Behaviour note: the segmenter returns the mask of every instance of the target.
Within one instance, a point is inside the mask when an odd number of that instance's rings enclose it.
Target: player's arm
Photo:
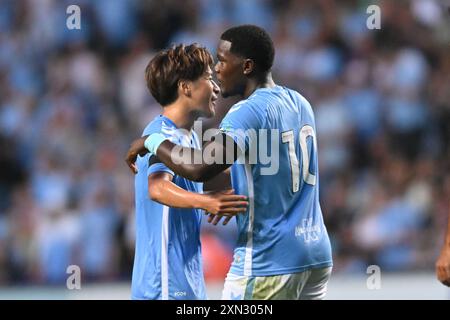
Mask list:
[[[201,194],[188,191],[178,186],[172,182],[173,177],[172,174],[165,172],[156,172],[149,175],[148,180],[148,188],[149,196],[152,200],[171,207],[180,208],[193,208],[202,209],[210,213],[214,214],[230,216],[245,212],[248,204],[245,196],[237,195],[233,194],[233,190],[227,190],[205,194]]]
[[[210,180],[204,182],[203,187],[204,192],[217,192],[223,190],[232,189],[231,182],[231,173],[229,168],[222,172],[221,172]],[[223,217],[222,215],[217,215],[209,214],[207,222],[214,224],[212,225],[217,225]],[[226,216],[223,221],[223,225],[227,225],[233,216]]]
[[[157,133],[149,136],[145,136],[133,141],[125,159],[128,165],[135,174],[137,172],[135,164],[137,156],[150,152],[158,157],[160,161],[177,174],[193,181],[202,182],[212,179],[216,175],[230,167],[238,157],[238,147],[232,138],[223,133],[218,134],[214,140],[207,143],[202,150],[180,146],[173,143],[164,137],[162,134]],[[221,155],[222,161],[218,163],[204,157],[203,150],[206,148],[217,151]],[[188,162],[184,159],[192,159]]]
[[[449,213],[448,222],[446,234],[444,244],[441,250],[440,256],[437,260],[436,265],[436,273],[438,280],[442,282],[445,286],[450,286],[450,211]]]
[[[230,168],[228,168],[215,176],[211,179],[204,182],[203,184],[203,188],[204,192],[216,191],[220,191],[227,190],[232,188],[231,181],[231,172]]]

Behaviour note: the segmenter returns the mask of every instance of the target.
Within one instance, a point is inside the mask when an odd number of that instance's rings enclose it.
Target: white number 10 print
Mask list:
[[[302,153],[303,167],[302,174],[304,182],[311,185],[316,185],[316,175],[309,172],[310,160],[307,145],[307,137],[311,136],[313,140],[312,148],[316,149],[316,138],[314,130],[311,126],[307,125],[302,127],[300,131],[299,136],[300,148]],[[294,138],[294,130],[290,130],[282,133],[282,143],[288,143],[289,158],[292,177],[292,184],[293,192],[297,192],[299,189],[299,174],[300,168],[298,158],[295,151]]]

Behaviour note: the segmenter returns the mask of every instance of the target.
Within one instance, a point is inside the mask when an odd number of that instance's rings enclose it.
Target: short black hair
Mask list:
[[[206,48],[195,43],[190,45],[185,45],[181,44],[159,52],[148,64],[145,71],[145,79],[149,90],[158,103],[164,106],[168,105],[173,102],[178,98],[178,84],[179,80],[188,80],[195,81],[207,70],[208,66],[213,68],[213,57]]]
[[[222,33],[221,40],[230,41],[231,43],[231,47],[230,51],[234,54],[253,60],[260,71],[265,72],[269,71],[273,64],[275,52],[273,42],[268,33],[262,28],[255,25],[241,25],[229,29]]]

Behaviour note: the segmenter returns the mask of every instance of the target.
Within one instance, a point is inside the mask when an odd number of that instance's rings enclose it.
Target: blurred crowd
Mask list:
[[[252,23],[266,28],[274,39],[276,50],[274,78],[277,83],[296,89],[310,101],[315,112],[319,147],[321,202],[325,221],[332,241],[335,272],[364,273],[368,265],[376,264],[386,271],[432,270],[441,244],[450,201],[450,16],[440,0],[385,1],[225,0],[89,0],[1,0],[0,5],[0,285],[65,283],[67,266],[74,264],[81,266],[83,280],[89,281],[130,280],[134,253],[134,179],[123,159],[129,144],[161,110],[145,87],[144,68],[155,52],[174,43],[201,43],[213,51],[222,31],[235,24]],[[236,235],[234,227],[212,227],[205,224],[203,241],[207,279],[221,279],[228,268]],[[66,28],[66,7],[75,3],[81,7],[81,31]],[[375,3],[381,7],[381,30],[371,30],[366,27],[367,7]],[[234,100],[221,100],[217,116],[206,124],[214,127]]]

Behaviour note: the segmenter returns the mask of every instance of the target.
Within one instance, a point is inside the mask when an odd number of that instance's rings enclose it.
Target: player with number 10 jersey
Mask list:
[[[232,107],[221,123],[220,129],[238,141],[237,136],[246,131],[266,129],[269,134],[263,135],[259,134],[250,139],[242,139],[241,147],[247,154],[246,163],[235,162],[231,168],[233,186],[238,194],[248,195],[250,201],[248,215],[238,215],[239,238],[234,253],[234,259],[230,272],[235,275],[250,276],[267,276],[301,272],[311,268],[331,267],[332,263],[330,243],[323,220],[319,199],[318,159],[314,116],[310,105],[306,99],[297,92],[281,86],[257,89],[251,96]],[[248,163],[248,152],[255,145],[259,148],[274,143],[272,131],[279,131],[278,151],[278,171],[274,174],[263,174],[264,166],[259,158],[254,165]]]

